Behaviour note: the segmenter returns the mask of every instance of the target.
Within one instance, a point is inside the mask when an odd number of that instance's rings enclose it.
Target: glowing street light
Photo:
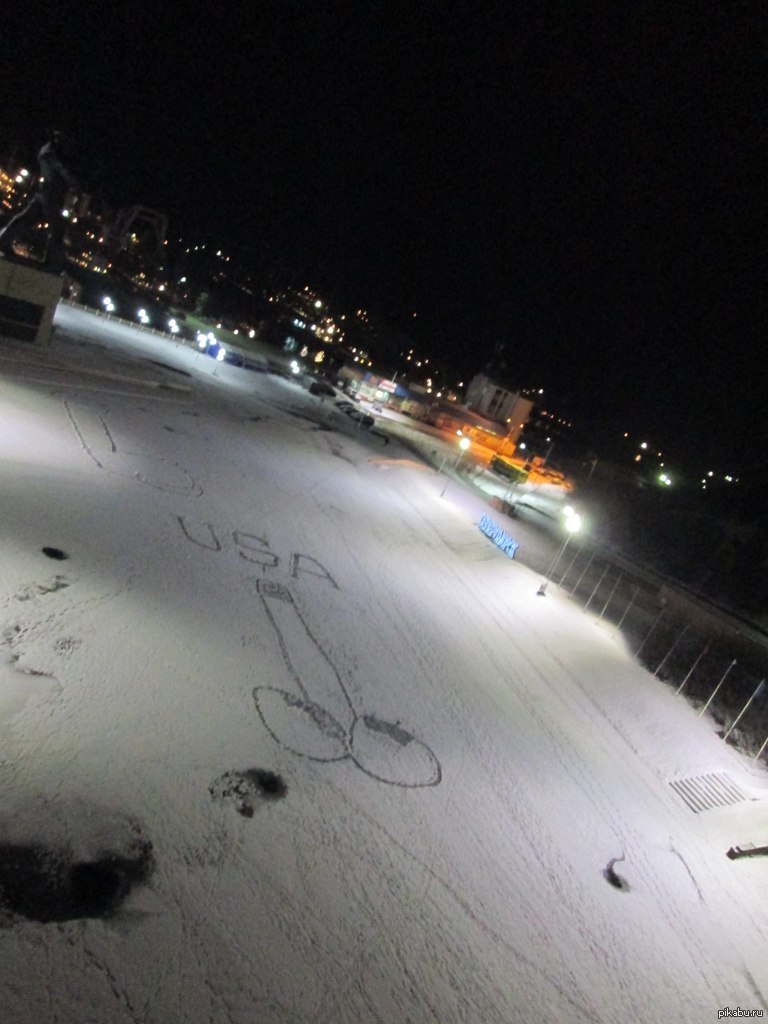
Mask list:
[[[462,436],[459,445],[460,450],[453,468],[456,469],[463,454],[469,448],[471,443],[469,439]],[[442,472],[443,468],[451,453],[449,450],[444,457],[437,472]],[[458,431],[456,432],[459,434],[462,432]]]
[[[453,465],[454,473],[458,468],[458,466],[464,454],[470,447],[471,443],[469,438],[462,437],[459,443],[459,452]],[[443,497],[447,488],[449,480],[447,478],[439,497]],[[445,456],[438,472],[442,471],[442,469],[450,453],[449,451]]]
[[[565,551],[572,536],[580,530],[582,525],[582,517],[569,506],[564,509],[565,519],[566,537],[557,555],[551,564],[544,579],[541,584],[537,592],[537,596],[545,596],[548,584],[551,579],[555,569]]]

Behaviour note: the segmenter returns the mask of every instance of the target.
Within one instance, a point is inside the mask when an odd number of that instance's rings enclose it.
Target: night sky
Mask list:
[[[766,9],[757,3],[383,3],[256,3],[252,9],[224,3],[183,15],[181,4],[16,4],[5,16],[0,104],[0,153],[35,153],[48,126],[61,126],[81,140],[87,181],[118,206],[137,203],[168,212],[172,234],[215,243],[248,262],[276,261],[350,307],[365,306],[414,329],[413,342],[473,373],[500,343],[519,385],[544,387],[555,409],[614,437],[626,429],[698,467],[766,474],[766,388],[760,358],[766,327]]]

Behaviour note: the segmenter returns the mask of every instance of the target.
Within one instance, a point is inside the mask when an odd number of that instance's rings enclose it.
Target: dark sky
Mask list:
[[[520,384],[544,386],[558,409],[615,433],[626,428],[704,467],[768,471],[762,344],[766,329],[766,66],[768,13],[757,3],[537,3],[257,2],[200,6],[194,15],[176,4],[17,4],[5,15],[0,92],[0,150],[35,150],[48,125],[59,124],[81,138],[93,181],[118,205],[138,203],[168,211],[174,232],[206,238],[243,255],[271,253],[344,302],[376,308],[403,319],[418,310],[416,341],[460,358],[468,372],[480,368],[493,344],[502,342]]]

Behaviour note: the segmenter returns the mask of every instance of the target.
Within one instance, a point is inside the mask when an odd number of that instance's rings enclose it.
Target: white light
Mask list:
[[[226,355],[226,351],[224,348],[220,348],[216,356],[216,361],[223,361]]]
[[[318,299],[319,300],[315,300],[314,304],[315,308],[319,308],[318,309],[322,307],[322,302]]]
[[[567,530],[571,533],[574,533],[580,530],[582,523],[581,516],[576,513],[574,513],[567,517],[565,525]]]
[[[471,443],[468,438],[462,438],[459,443],[459,447],[464,451],[465,451],[469,448]]]

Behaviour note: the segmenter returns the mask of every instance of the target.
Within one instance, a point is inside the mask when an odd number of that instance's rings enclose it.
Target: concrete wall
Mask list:
[[[43,346],[50,342],[53,328],[53,316],[61,293],[62,281],[59,276],[19,264],[7,259],[0,259],[0,336]]]

